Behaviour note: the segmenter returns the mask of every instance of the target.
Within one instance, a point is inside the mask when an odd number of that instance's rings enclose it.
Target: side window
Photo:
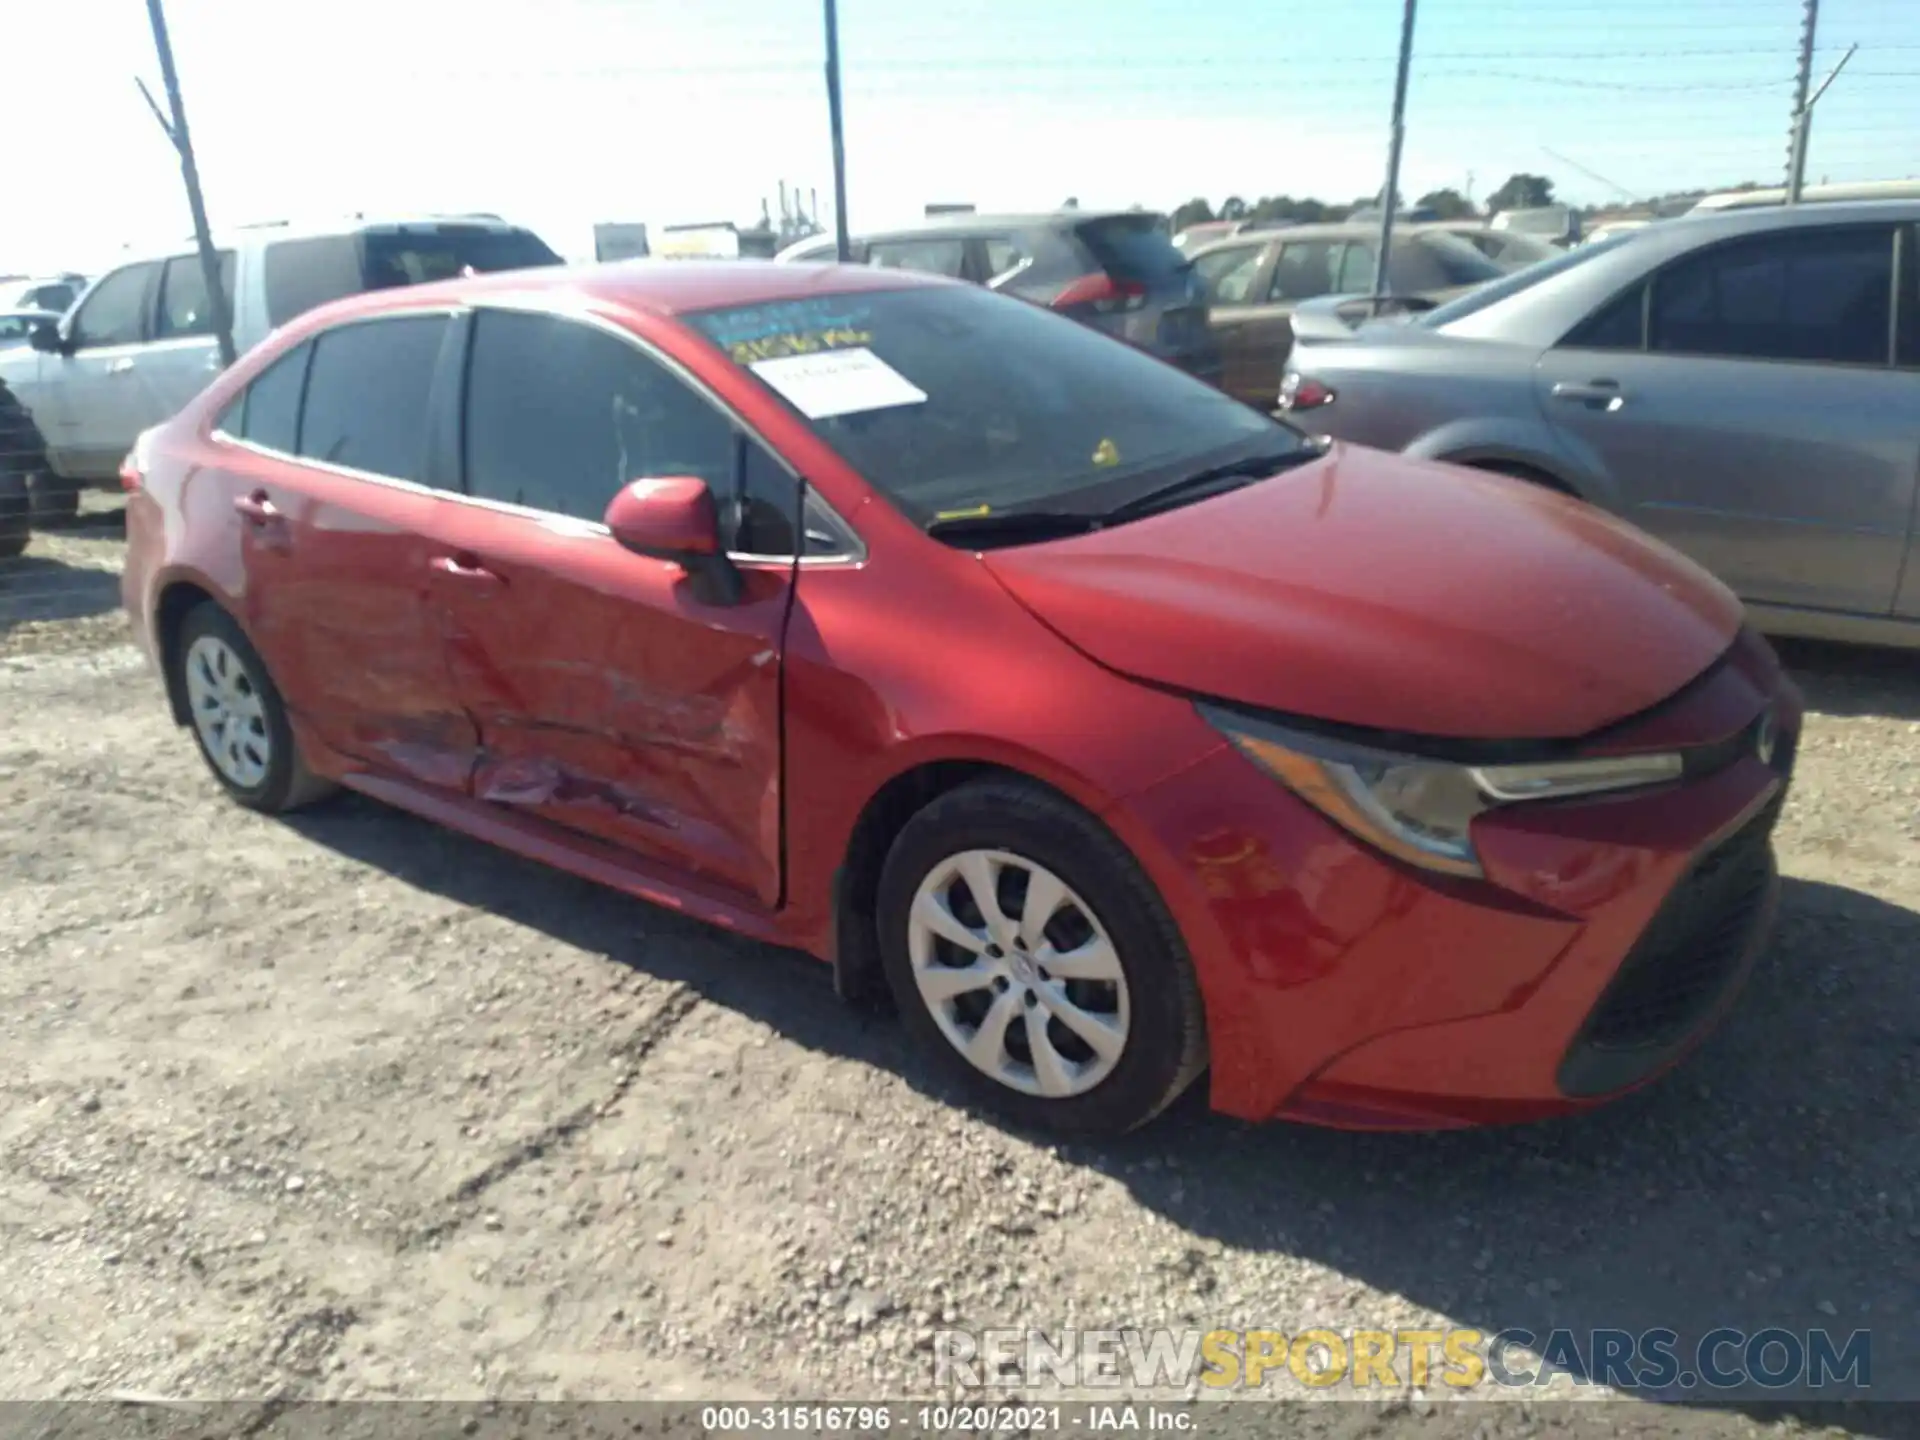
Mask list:
[[[365,290],[359,247],[353,236],[329,236],[276,242],[266,248],[263,265],[269,323],[275,328],[321,304]]]
[[[1644,348],[1644,306],[1646,286],[1641,282],[1603,306],[1573,330],[1561,343],[1564,347],[1617,351],[1637,351]]]
[[[1345,245],[1333,283],[1334,292],[1340,294],[1372,294],[1377,268],[1374,248],[1362,242],[1350,242]]]
[[[730,549],[745,555],[788,556],[795,553],[795,535],[799,526],[800,488],[795,478],[756,443],[749,441],[745,446],[744,473],[739,514]]]
[[[81,349],[141,343],[145,338],[146,299],[149,282],[158,266],[154,263],[143,263],[127,267],[109,274],[95,286],[75,313],[70,334],[76,349]]]
[[[1249,304],[1252,298],[1251,291],[1257,277],[1265,246],[1249,245],[1210,252],[1196,258],[1193,263],[1195,273],[1199,278],[1211,303],[1221,305]]]
[[[1032,258],[1028,249],[1017,237],[1008,235],[991,235],[982,238],[989,282],[996,280]]]
[[[1828,363],[1887,364],[1892,313],[1893,237],[1890,228],[1835,229],[1774,234],[1725,245],[1675,262],[1654,279],[1650,322],[1650,348],[1661,353]]]
[[[300,407],[314,344],[306,343],[267,367],[230,406],[218,424],[230,436],[289,455],[297,454]]]
[[[735,434],[730,420],[672,373],[628,342],[589,325],[553,316],[503,311],[482,311],[475,316],[465,406],[466,479],[469,493],[480,497],[598,522],[615,492],[636,478],[689,475],[702,477],[722,499],[730,492]]]
[[[154,338],[160,340],[212,335],[214,331],[213,308],[205,285],[203,269],[198,255],[171,258],[165,265]],[[219,253],[221,283],[231,306],[235,272],[235,254],[231,250]]]
[[[962,278],[965,270],[965,240],[959,237],[946,238],[922,238],[872,242],[869,247],[869,263],[876,267],[906,269]]]
[[[423,472],[427,448],[429,396],[448,319],[443,315],[397,317],[346,323],[317,337],[308,370],[298,448],[300,456],[387,477],[417,482]]]
[[[1316,298],[1333,292],[1336,243],[1327,241],[1294,241],[1282,245],[1268,296],[1271,300],[1293,302]]]

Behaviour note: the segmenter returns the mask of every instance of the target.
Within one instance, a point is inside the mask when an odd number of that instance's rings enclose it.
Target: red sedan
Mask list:
[[[1150,1120],[1209,1066],[1212,1105],[1232,1115],[1399,1129],[1521,1119],[1593,1105],[1668,1068],[1726,1008],[1764,935],[1776,884],[1770,844],[1799,730],[1799,699],[1728,591],[1686,561],[1601,513],[1517,482],[1316,442],[1085,326],[974,287],[893,271],[683,262],[480,278],[360,297],[313,311],[274,335],[129,456],[127,605],[179,721],[239,804],[282,812],[344,786],[657,903],[820,957],[847,994],[890,992],[918,1040],[1017,1121],[1109,1133]]]

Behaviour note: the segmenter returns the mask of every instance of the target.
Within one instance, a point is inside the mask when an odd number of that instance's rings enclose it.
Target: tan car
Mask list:
[[[1369,295],[1373,289],[1379,233],[1377,224],[1298,225],[1279,231],[1244,234],[1197,249],[1191,261],[1208,297],[1210,324],[1221,351],[1224,390],[1267,411],[1273,407],[1292,338],[1291,314],[1298,303],[1331,295]],[[1506,272],[1461,237],[1423,226],[1411,225],[1395,233],[1389,265],[1388,294],[1422,307],[1442,302]]]

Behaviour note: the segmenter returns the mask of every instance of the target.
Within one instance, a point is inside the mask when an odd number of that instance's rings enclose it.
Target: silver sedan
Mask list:
[[[1571,493],[1620,514],[1704,564],[1740,594],[1767,631],[1920,647],[1920,203],[1827,203],[1686,217],[1604,240],[1504,278],[1421,316],[1357,321],[1355,301],[1331,299],[1301,307],[1279,402],[1290,420],[1311,432],[1505,473]]]

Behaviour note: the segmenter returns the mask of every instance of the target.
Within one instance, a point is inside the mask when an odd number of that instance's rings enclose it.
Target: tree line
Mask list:
[[[1238,195],[1230,196],[1216,209],[1206,199],[1197,197],[1178,206],[1170,215],[1174,229],[1212,221],[1285,221],[1312,223],[1344,220],[1357,211],[1377,209],[1379,195],[1363,196],[1348,204],[1282,194],[1249,201]],[[1477,218],[1507,210],[1539,207],[1554,204],[1554,182],[1546,176],[1517,172],[1486,197],[1483,210],[1453,187],[1426,192],[1414,203],[1418,208],[1431,210],[1442,220]]]

